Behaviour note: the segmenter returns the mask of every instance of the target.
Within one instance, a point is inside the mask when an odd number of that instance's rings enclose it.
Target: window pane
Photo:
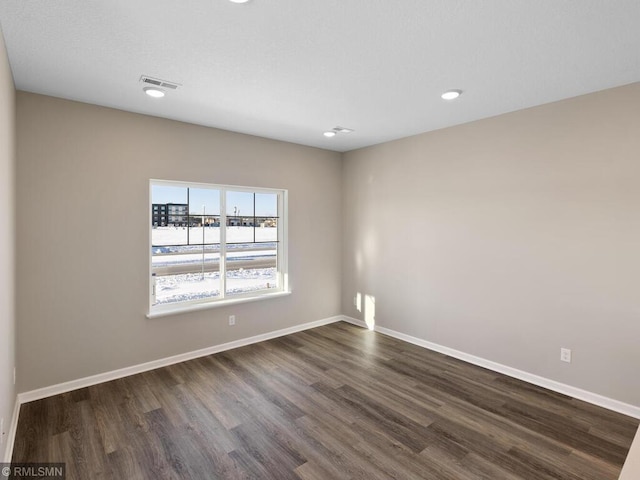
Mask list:
[[[278,223],[277,218],[267,217],[256,217],[255,240],[257,242],[274,242],[278,241]]]
[[[185,227],[166,226],[166,222],[162,221],[157,226],[153,226],[152,231],[152,246],[178,245],[183,245],[187,244],[187,228]]]
[[[152,229],[152,245],[182,245],[187,243],[187,232],[186,228],[187,224],[187,188],[161,185],[152,185],[151,189],[152,215],[151,223]]]
[[[226,241],[228,244],[235,243],[252,243],[255,241],[254,236],[254,217],[227,217],[226,237]]]
[[[191,217],[191,226],[189,229],[189,244],[192,245],[211,244],[220,242],[220,226],[219,228],[220,217],[217,216],[205,217],[205,224],[203,229],[202,224],[202,217]]]
[[[190,215],[189,222],[190,227],[189,236],[189,245],[208,243],[220,243],[219,227],[220,223],[220,191],[217,189],[195,188],[189,188],[189,211]]]
[[[187,204],[187,188],[185,187],[159,185],[152,185],[152,204]]]
[[[153,247],[152,252],[152,271],[155,283],[155,298],[154,305],[166,304],[218,297],[220,292],[219,259],[219,245],[208,245],[203,248],[190,246],[174,247]]]
[[[254,194],[250,192],[246,192],[226,191],[226,212],[228,216],[238,217],[245,216],[254,216]]]
[[[198,188],[189,188],[189,215],[202,217],[203,215],[208,216],[220,216],[220,191],[216,189]]]
[[[255,193],[255,216],[274,217],[278,217],[278,195],[274,193]]]
[[[226,291],[227,295],[241,294],[253,291],[269,289],[274,289],[278,288],[277,263],[277,243],[267,243],[263,244],[249,243],[238,245],[230,245],[227,250],[226,259]]]

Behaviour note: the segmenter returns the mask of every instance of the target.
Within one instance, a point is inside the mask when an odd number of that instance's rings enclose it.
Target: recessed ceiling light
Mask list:
[[[144,87],[143,89],[146,94],[154,98],[161,98],[165,96],[165,92],[162,90],[158,88],[152,87]]]
[[[457,98],[461,95],[462,91],[457,89],[455,90],[450,90],[446,92],[441,95],[441,98],[447,100],[452,100]]]
[[[322,134],[326,137],[334,137],[336,134],[336,132],[334,131],[326,131]]]
[[[229,0],[233,3],[242,4],[242,3],[246,3],[250,0]]]

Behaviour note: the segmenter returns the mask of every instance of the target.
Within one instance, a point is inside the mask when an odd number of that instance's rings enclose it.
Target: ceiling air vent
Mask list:
[[[159,87],[175,90],[180,86],[180,84],[147,76],[143,75],[140,77],[140,81],[145,84],[153,85]]]

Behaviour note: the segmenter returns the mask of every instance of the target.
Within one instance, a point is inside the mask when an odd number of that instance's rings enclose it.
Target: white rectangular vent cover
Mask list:
[[[165,88],[176,90],[178,87],[182,85],[177,83],[142,75],[139,80],[143,83]]]

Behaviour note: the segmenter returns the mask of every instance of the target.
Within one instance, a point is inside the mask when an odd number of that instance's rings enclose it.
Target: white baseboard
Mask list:
[[[18,394],[18,400],[21,404],[82,388],[132,375],[197,358],[206,356],[228,350],[241,347],[271,339],[343,320],[343,316],[336,316],[266,333],[185,353],[148,362],[66,382]]]
[[[591,392],[510,367],[460,351],[376,325],[374,331],[387,335],[412,344],[453,357],[478,366],[557,392],[623,414],[640,419],[640,407],[616,400]],[[344,321],[367,329],[366,322],[351,317],[343,316]]]
[[[8,433],[7,438],[7,442],[4,455],[4,462],[9,463],[11,462],[17,429],[18,420],[20,407],[20,403],[16,395],[11,422]]]

